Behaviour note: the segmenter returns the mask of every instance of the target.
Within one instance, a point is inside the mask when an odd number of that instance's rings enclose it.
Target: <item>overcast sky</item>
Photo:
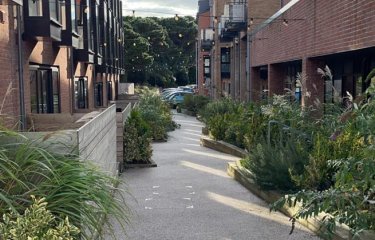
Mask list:
[[[132,15],[132,10],[135,10],[135,15],[144,17],[147,16],[168,17],[172,17],[176,14],[183,15],[188,15],[195,16],[197,12],[198,6],[198,0],[124,0],[123,3],[123,13],[126,17],[126,15]]]

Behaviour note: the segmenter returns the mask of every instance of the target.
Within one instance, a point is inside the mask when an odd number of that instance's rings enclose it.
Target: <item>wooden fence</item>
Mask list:
[[[93,162],[96,165],[102,170],[108,173],[113,176],[118,176],[118,170],[116,154],[116,132],[117,128],[116,123],[116,105],[112,105],[104,111],[98,115],[90,121],[77,130],[78,153],[82,159],[86,159]]]
[[[124,125],[127,119],[130,115],[132,108],[132,106],[130,102],[123,111],[119,113],[118,112],[116,117],[117,127],[117,166],[120,172],[123,168],[123,147],[124,129]]]

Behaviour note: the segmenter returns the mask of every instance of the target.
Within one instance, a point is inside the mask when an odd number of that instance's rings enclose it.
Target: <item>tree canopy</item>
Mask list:
[[[189,83],[195,83],[196,79],[195,72],[196,67],[195,62],[196,51],[195,40],[197,29],[196,23],[194,17],[181,17],[177,20],[174,18],[163,18],[149,17],[145,18],[137,17],[124,17],[125,39],[125,58],[127,77],[127,81],[142,84],[146,84],[164,87],[178,85],[185,85]]]

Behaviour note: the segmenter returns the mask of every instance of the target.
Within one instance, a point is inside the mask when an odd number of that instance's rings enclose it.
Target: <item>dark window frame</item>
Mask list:
[[[220,58],[221,68],[221,77],[224,78],[230,78],[231,76],[231,49],[229,48],[221,48]]]
[[[75,93],[74,96],[75,109],[77,110],[82,109],[88,109],[89,107],[89,94],[88,83],[88,79],[86,76],[83,76],[79,77],[75,77],[74,84]]]
[[[95,107],[102,107],[103,105],[103,83],[101,82],[96,82],[95,85],[94,89],[94,93]]]
[[[60,80],[60,72],[58,67],[53,66],[31,65],[29,69],[30,75],[30,91],[31,111],[32,113],[41,114],[46,114],[61,113],[61,103]],[[33,81],[31,72],[35,72],[35,88],[33,89],[32,87],[34,83],[31,81]],[[33,96],[37,97],[36,98],[36,108],[33,108]],[[35,93],[31,92],[35,89]],[[53,77],[56,76],[56,79]]]

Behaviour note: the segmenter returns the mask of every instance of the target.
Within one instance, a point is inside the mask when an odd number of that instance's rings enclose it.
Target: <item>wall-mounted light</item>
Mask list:
[[[218,21],[218,17],[216,15],[214,18],[214,23],[216,24]]]
[[[249,24],[252,25],[254,22],[254,18],[250,18],[250,20]]]
[[[287,19],[283,19],[283,24],[286,26],[288,26],[289,23]]]

